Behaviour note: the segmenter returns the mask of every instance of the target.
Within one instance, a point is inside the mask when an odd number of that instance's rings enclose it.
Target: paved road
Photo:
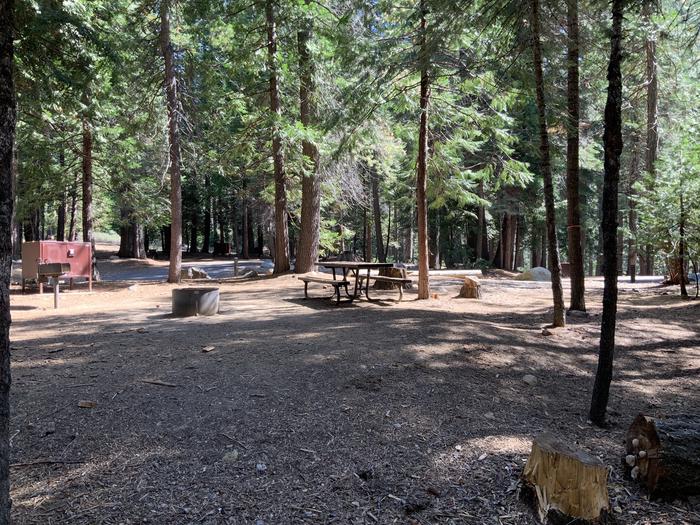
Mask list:
[[[105,281],[162,281],[168,278],[168,266],[138,266],[122,264],[118,261],[106,260],[98,260],[98,268],[100,272],[101,279]],[[219,260],[217,261],[184,261],[182,266],[184,270],[189,267],[195,267],[204,271],[212,278],[226,278],[234,276],[234,260]],[[269,260],[252,259],[238,262],[238,275],[254,269],[259,273],[264,273],[265,269],[272,267]]]

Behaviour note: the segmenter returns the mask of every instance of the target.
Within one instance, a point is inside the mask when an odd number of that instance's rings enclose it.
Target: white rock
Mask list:
[[[534,267],[520,274],[516,278],[516,280],[531,281],[551,281],[551,273],[548,269],[541,267]]]

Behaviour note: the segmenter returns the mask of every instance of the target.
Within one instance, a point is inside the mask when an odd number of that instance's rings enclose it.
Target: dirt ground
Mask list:
[[[335,307],[326,298],[303,300],[303,286],[293,275],[245,282],[221,282],[221,314],[211,317],[176,319],[169,317],[171,284],[99,285],[92,294],[79,289],[63,294],[61,310],[53,311],[51,294],[12,295],[12,492],[15,523],[156,524],[418,523],[535,524],[532,514],[517,498],[518,480],[534,435],[548,430],[602,458],[610,467],[609,494],[619,524],[700,524],[700,502],[650,502],[632,481],[623,480],[620,462],[625,430],[639,411],[655,416],[700,412],[700,301],[682,301],[675,290],[650,284],[622,285],[614,382],[610,399],[611,428],[603,430],[590,426],[586,417],[596,363],[602,288],[600,279],[587,282],[590,316],[569,318],[567,328],[541,334],[552,315],[549,284],[484,279],[482,301],[457,299],[458,284],[450,280],[433,281],[440,298],[419,302],[412,291],[398,304],[396,291],[381,292],[382,300]],[[524,374],[536,375],[536,385],[524,383]],[[314,287],[312,293],[329,295],[329,291]]]

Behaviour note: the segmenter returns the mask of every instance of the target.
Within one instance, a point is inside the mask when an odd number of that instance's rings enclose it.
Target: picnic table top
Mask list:
[[[365,269],[382,268],[393,267],[393,263],[370,262],[356,261],[320,261],[316,263],[327,268],[338,268],[361,269]]]

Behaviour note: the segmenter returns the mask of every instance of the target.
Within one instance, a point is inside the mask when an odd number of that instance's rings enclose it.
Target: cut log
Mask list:
[[[466,298],[481,299],[481,286],[480,282],[476,279],[471,277],[465,277],[464,282],[461,288],[458,296],[462,298]]]
[[[406,278],[406,270],[402,268],[397,268],[388,267],[384,268],[379,268],[379,275],[381,276],[399,278]],[[390,282],[378,281],[373,282],[373,288],[379,290],[393,290],[396,286]]]
[[[670,500],[700,494],[700,416],[676,416],[666,419],[656,419],[640,414],[635,419],[628,430],[626,438],[626,453],[623,461],[627,474],[645,486],[652,498],[660,498]]]
[[[523,485],[521,495],[535,507],[542,522],[551,524],[570,523],[608,523],[609,503],[607,485],[608,470],[599,459],[580,450],[576,450],[549,434],[543,434],[533,439],[532,450],[522,475]]]

